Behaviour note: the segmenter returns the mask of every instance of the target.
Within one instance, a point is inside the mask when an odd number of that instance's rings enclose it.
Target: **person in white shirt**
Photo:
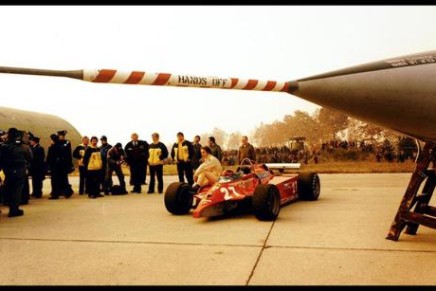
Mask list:
[[[211,154],[211,149],[207,146],[203,146],[201,149],[202,160],[202,164],[198,167],[194,174],[194,180],[195,182],[193,186],[194,189],[197,190],[201,187],[207,185],[211,185],[215,183],[218,179],[222,171],[222,167],[220,161],[216,157]]]

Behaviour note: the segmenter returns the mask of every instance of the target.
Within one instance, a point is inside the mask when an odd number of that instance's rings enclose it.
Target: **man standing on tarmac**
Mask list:
[[[73,193],[74,193],[68,181],[68,175],[71,170],[72,166],[71,157],[71,152],[68,147],[69,141],[67,144],[64,139],[64,141],[59,140],[59,135],[54,134],[50,135],[51,143],[50,147],[48,148],[47,159],[47,164],[50,172],[52,189],[51,196],[48,198],[51,200],[55,199],[59,199],[59,196],[63,195],[67,198],[70,198]]]
[[[86,180],[88,193],[88,197],[93,199],[101,197],[105,197],[100,194],[100,183],[102,164],[100,149],[97,145],[99,139],[94,135],[90,140],[91,144],[90,145],[85,152],[83,162],[86,169]]]
[[[62,168],[66,170],[62,172],[60,176],[63,193],[67,199],[75,192],[72,189],[70,182],[69,184],[68,174],[74,172],[74,166],[72,160],[72,147],[70,141],[65,138],[65,136],[68,132],[67,130],[57,131],[59,142]]]
[[[39,144],[40,138],[33,135],[30,139],[30,144],[33,157],[30,163],[29,173],[32,178],[32,192],[31,196],[35,198],[42,198],[42,194],[43,182],[45,178],[46,171],[45,160],[45,151],[43,147]]]
[[[178,140],[173,146],[171,152],[171,158],[177,163],[177,167],[179,182],[184,182],[184,176],[186,176],[189,185],[194,185],[193,172],[191,161],[194,153],[194,150],[191,142],[184,139],[184,134],[180,131],[177,135]]]
[[[157,176],[158,186],[158,192],[160,195],[163,191],[163,165],[164,161],[168,156],[168,152],[167,148],[163,143],[159,141],[159,133],[153,133],[152,136],[153,141],[150,145],[149,150],[149,161],[148,159],[150,170],[150,181],[149,188],[147,193],[149,194],[154,193],[155,180],[155,176]]]
[[[200,143],[200,139],[201,139],[199,135],[196,135],[194,138],[193,146],[194,152],[192,159],[192,166],[194,171],[200,166],[202,157],[201,153],[201,149],[202,147]]]
[[[77,146],[73,152],[73,157],[78,160],[79,174],[79,195],[82,195],[87,192],[85,180],[86,178],[86,169],[83,163],[83,160],[85,153],[86,150],[89,145],[89,137],[87,136],[83,136],[82,139],[82,143]]]
[[[108,151],[113,147],[107,142],[107,138],[104,134],[100,139],[101,144],[100,149],[102,161],[102,167],[100,181],[101,185],[101,189],[105,194],[106,196],[110,191],[110,186],[108,187],[106,186],[111,185],[112,185],[112,177],[107,177],[108,168],[107,165],[107,155]],[[106,183],[106,178],[109,178],[109,183],[111,184]]]
[[[9,207],[9,212],[8,216],[11,217],[22,216],[25,212],[19,208],[21,201],[24,184],[27,176],[26,169],[32,158],[31,153],[22,147],[20,141],[18,141],[18,131],[15,127],[8,130],[8,137],[6,142],[1,145],[0,150],[0,169],[3,169],[5,176],[5,192]]]
[[[33,159],[32,152],[31,148],[29,144],[29,137],[33,135],[28,133],[27,134],[23,131],[18,131],[18,134],[16,138],[16,142],[26,151],[30,153],[31,159],[32,160]],[[30,195],[29,177],[29,173],[30,163],[28,163],[26,169],[26,176],[25,180],[22,194],[21,199],[21,205],[26,205],[29,203]]]
[[[141,193],[141,186],[145,181],[146,172],[148,156],[149,152],[149,144],[145,141],[138,139],[138,134],[134,132],[131,136],[131,141],[127,143],[125,147],[126,161],[130,167],[130,173],[131,177],[130,180],[130,184],[134,186],[132,193]]]

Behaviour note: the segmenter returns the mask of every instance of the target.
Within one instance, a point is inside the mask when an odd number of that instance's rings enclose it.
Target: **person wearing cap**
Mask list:
[[[21,146],[21,142],[17,141],[19,133],[16,128],[10,128],[7,133],[7,140],[0,146],[0,169],[3,169],[5,176],[5,192],[7,201],[9,206],[9,211],[8,216],[11,217],[22,216],[25,212],[21,209],[19,209],[21,202],[25,180],[27,176],[27,169],[26,169],[32,158],[31,153]]]
[[[65,137],[68,132],[67,130],[63,130],[57,132],[59,139],[59,143],[66,149],[65,152],[66,152],[65,156],[65,160],[66,166],[70,167],[68,172],[70,173],[74,171],[74,166],[72,160],[72,146],[70,141],[65,138],[67,137]]]
[[[66,135],[68,132],[67,130],[57,131],[58,138],[60,142],[60,144],[62,144],[66,146],[67,147],[71,147],[71,143],[66,139]]]
[[[168,156],[168,149],[163,143],[159,141],[159,134],[155,132],[152,134],[152,138],[153,142],[150,144],[149,151],[149,157],[148,162],[150,170],[150,181],[149,188],[147,193],[149,194],[154,193],[155,180],[155,176],[157,177],[158,185],[158,192],[160,195],[163,191],[163,165],[164,161]]]
[[[119,181],[119,184],[121,188],[121,192],[124,194],[127,193],[125,180],[124,175],[122,171],[121,165],[124,163],[125,159],[125,154],[121,143],[116,143],[115,146],[110,149],[107,154],[108,167],[108,171],[107,175],[108,177],[112,177],[114,170],[116,174]],[[112,179],[106,181],[106,187],[112,188]]]
[[[194,152],[194,150],[191,141],[185,140],[183,132],[177,132],[177,142],[173,144],[171,152],[171,157],[177,164],[177,169],[179,180],[179,182],[184,182],[184,177],[185,175],[188,182],[188,184],[192,186],[194,182],[193,177],[193,171],[191,162]]]
[[[86,181],[86,170],[84,165],[83,162],[84,155],[86,150],[89,145],[89,137],[87,136],[83,136],[82,139],[82,143],[77,146],[76,147],[73,152],[73,156],[76,160],[77,159],[79,171],[79,195],[84,195],[82,194],[87,193],[86,184],[85,179]]]
[[[108,176],[107,155],[108,151],[113,147],[107,142],[107,138],[104,134],[100,139],[101,144],[100,149],[102,161],[102,166],[101,175],[100,179],[101,189],[105,194],[106,195],[108,195],[110,191],[110,187],[112,184],[112,177]]]
[[[45,178],[46,169],[45,160],[45,151],[43,147],[39,144],[40,138],[35,136],[31,136],[29,141],[33,157],[30,163],[29,173],[32,178],[32,192],[31,196],[35,198],[42,198],[43,181]]]
[[[90,142],[91,142],[90,146],[86,149],[83,161],[84,165],[86,169],[86,181],[88,193],[88,198],[94,198],[105,197],[100,194],[100,182],[102,166],[102,162],[100,149],[97,145],[99,139],[95,136],[92,136]]]
[[[136,132],[131,135],[131,141],[126,144],[125,149],[126,157],[126,161],[130,168],[130,184],[134,186],[132,193],[141,193],[141,187],[145,182],[148,159],[149,151],[149,145],[146,141],[137,139],[140,138]]]

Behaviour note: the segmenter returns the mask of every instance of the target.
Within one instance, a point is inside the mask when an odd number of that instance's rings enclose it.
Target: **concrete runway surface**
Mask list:
[[[252,214],[243,214],[229,218],[207,219],[194,219],[192,215],[174,216],[167,212],[163,203],[163,195],[151,194],[132,194],[92,199],[75,194],[69,199],[47,200],[50,189],[48,178],[44,183],[44,197],[21,207],[26,211],[23,217],[7,218],[7,207],[2,207],[0,218],[0,285],[436,285],[436,230],[420,226],[416,237],[402,233],[397,243],[385,238],[410,178],[411,174],[321,174],[321,197],[315,202],[298,202],[285,206],[275,222],[260,222]],[[173,176],[164,177],[165,187],[177,179]],[[70,179],[76,191],[78,182],[77,177]]]

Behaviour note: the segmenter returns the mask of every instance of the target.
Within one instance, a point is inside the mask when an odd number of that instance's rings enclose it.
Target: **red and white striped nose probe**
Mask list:
[[[263,91],[288,92],[288,82],[264,81],[253,79],[227,78],[186,75],[162,73],[151,73],[139,71],[123,71],[107,69],[93,70],[76,70],[72,71],[52,70],[11,67],[0,67],[0,73],[24,74],[74,78],[85,81],[100,83],[112,83],[123,84],[146,85],[171,86],[210,88],[250,90]]]

